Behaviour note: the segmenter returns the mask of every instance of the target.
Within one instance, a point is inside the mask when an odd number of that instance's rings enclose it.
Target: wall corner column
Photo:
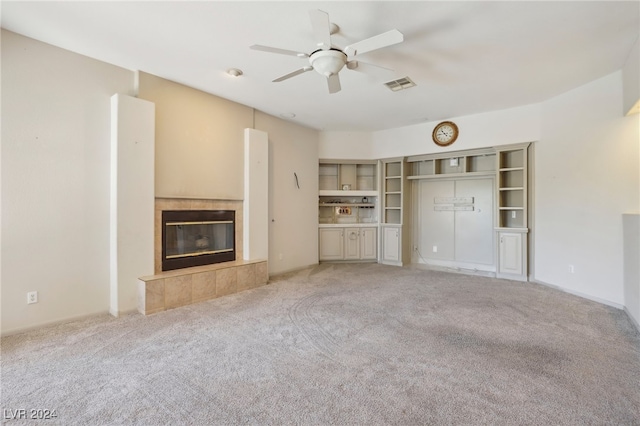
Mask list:
[[[152,274],[154,270],[154,199],[155,105],[151,102],[120,94],[111,96],[111,147],[110,170],[110,295],[109,313],[117,317],[120,313],[134,311],[137,307],[137,297],[138,277]]]
[[[243,254],[244,260],[268,259],[268,233],[269,229],[268,206],[269,195],[268,190],[268,133],[248,128],[244,130],[244,189],[243,212]]]

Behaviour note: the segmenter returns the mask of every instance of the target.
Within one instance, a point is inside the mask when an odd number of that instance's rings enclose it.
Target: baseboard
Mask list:
[[[640,334],[640,323],[633,317],[625,305],[624,310],[625,312],[629,318],[631,322],[635,327]]]
[[[279,271],[269,275],[270,278],[275,277],[276,277],[287,274],[301,271],[310,268],[314,267],[319,265],[319,262],[315,263],[309,264],[308,265],[294,268],[285,270],[283,271]]]
[[[117,318],[122,315],[127,315],[131,314],[136,313],[138,312],[137,308],[131,308],[133,309],[125,310],[119,310],[115,311],[111,309],[109,309],[109,314],[114,317]]]
[[[469,268],[457,266],[453,266],[439,265],[423,263],[413,263],[404,266],[414,269],[429,270],[453,273],[468,275],[479,276],[494,278],[496,277],[496,273],[494,271],[478,269],[474,268]]]
[[[23,333],[44,328],[63,324],[95,317],[108,315],[111,316],[111,311],[102,311],[94,313],[87,314],[83,314],[63,319],[49,321],[31,326],[23,327],[0,332],[0,337],[5,337],[9,336]]]
[[[603,299],[583,293],[572,290],[567,289],[559,286],[534,279],[530,279],[530,282],[542,285],[548,287],[570,294],[589,300],[602,304],[616,308],[622,310],[625,308],[624,305]]]

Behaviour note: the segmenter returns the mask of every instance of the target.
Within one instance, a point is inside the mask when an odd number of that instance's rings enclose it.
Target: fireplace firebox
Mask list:
[[[234,261],[236,257],[235,244],[235,211],[231,210],[168,210],[162,212],[162,270],[165,271],[230,261]]]

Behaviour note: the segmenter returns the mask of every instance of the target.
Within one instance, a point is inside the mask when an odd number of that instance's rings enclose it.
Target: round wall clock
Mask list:
[[[434,129],[432,134],[432,138],[435,143],[440,146],[447,146],[452,144],[457,139],[459,131],[457,125],[450,121],[445,121],[438,124]]]

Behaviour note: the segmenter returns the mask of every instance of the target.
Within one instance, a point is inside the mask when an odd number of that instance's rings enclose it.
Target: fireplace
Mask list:
[[[235,237],[235,211],[231,210],[164,210],[162,214],[162,270],[165,271],[196,266],[232,261],[236,260]]]

